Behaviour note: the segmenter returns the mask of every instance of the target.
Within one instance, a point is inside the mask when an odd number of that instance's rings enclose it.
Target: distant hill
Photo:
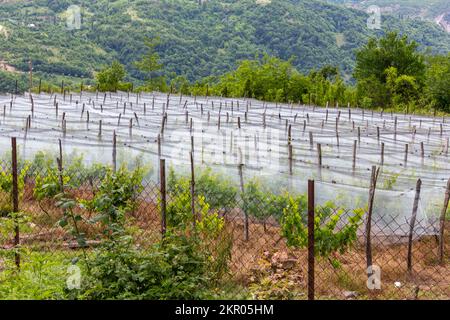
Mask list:
[[[50,76],[66,76],[92,78],[94,72],[114,59],[118,59],[127,66],[131,78],[135,81],[144,78],[132,65],[144,51],[144,37],[149,36],[160,36],[162,43],[157,48],[165,66],[164,73],[169,76],[176,74],[185,75],[192,80],[211,75],[218,75],[235,67],[237,61],[253,57],[264,52],[286,59],[295,55],[294,63],[299,69],[305,71],[329,64],[338,65],[348,79],[354,65],[354,50],[364,44],[369,37],[383,34],[390,30],[397,30],[418,41],[423,49],[443,53],[450,51],[450,34],[445,33],[435,22],[406,20],[387,15],[383,16],[382,30],[369,30],[366,23],[368,16],[365,12],[322,1],[306,0],[145,0],[92,1],[82,0],[38,0],[33,1],[10,1],[0,4],[0,61],[20,71],[28,70],[28,60],[32,59],[35,72]],[[81,29],[69,31],[66,26],[67,10],[72,5],[81,6]]]
[[[376,5],[380,7],[382,12],[385,13],[390,14],[401,19],[407,19],[426,20],[432,22],[434,22],[439,25],[445,30],[450,33],[450,0],[328,0],[328,2],[342,4],[357,9],[364,10],[373,5]]]

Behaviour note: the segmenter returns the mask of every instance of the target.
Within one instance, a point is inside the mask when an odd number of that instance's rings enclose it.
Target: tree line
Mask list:
[[[434,110],[450,112],[450,55],[432,55],[420,52],[416,41],[410,41],[406,35],[402,36],[395,32],[391,32],[380,38],[372,38],[356,52],[356,66],[353,72],[354,83],[344,80],[338,67],[329,65],[305,74],[296,69],[292,62],[294,58],[287,60],[265,54],[254,59],[241,61],[235,69],[220,76],[210,76],[194,82],[189,82],[186,77],[179,75],[170,79],[158,73],[164,67],[159,61],[159,56],[155,49],[160,39],[148,39],[147,44],[147,52],[136,64],[147,76],[147,82],[142,86],[136,88],[137,91],[158,91],[203,96],[244,97],[277,102],[336,106],[348,105],[366,108],[379,108],[410,112],[430,112]],[[125,68],[116,61],[111,65],[99,72],[96,77],[100,90],[107,91],[130,87],[130,85],[122,82],[126,74]]]
[[[134,62],[134,66],[142,72],[146,79],[143,84],[135,86],[131,82],[127,82],[127,69],[120,62],[114,61],[95,74],[95,80],[84,87],[85,90],[114,91],[157,91],[202,96],[243,97],[276,102],[310,104],[321,106],[345,106],[349,104],[354,107],[390,109],[395,111],[430,113],[435,111],[450,112],[450,53],[446,55],[436,55],[420,52],[416,42],[395,32],[391,32],[380,38],[372,38],[364,45],[356,51],[356,61],[352,79],[345,79],[337,66],[327,65],[319,69],[313,69],[307,73],[302,73],[293,64],[294,56],[287,60],[266,54],[240,61],[235,69],[218,76],[210,76],[191,82],[185,75],[166,74],[157,49],[161,42],[158,37],[147,38],[145,42],[146,50],[140,59]],[[27,76],[22,74],[18,78],[0,71],[0,86],[8,88],[8,92],[14,92],[14,78],[18,79],[18,90],[23,91],[26,86]],[[42,91],[59,91],[58,86],[51,83],[45,83],[40,85]],[[81,88],[79,84],[70,89]]]

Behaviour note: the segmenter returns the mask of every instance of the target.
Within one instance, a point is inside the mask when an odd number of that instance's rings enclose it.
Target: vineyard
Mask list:
[[[65,92],[59,94],[33,94],[0,96],[0,144],[2,149],[0,187],[0,298],[129,299],[349,299],[448,299],[450,284],[448,268],[450,170],[449,153],[450,119],[443,117],[388,113],[336,105],[323,108],[309,105],[270,103],[254,100],[152,93]],[[67,290],[68,268],[77,266],[81,271],[81,285]]]

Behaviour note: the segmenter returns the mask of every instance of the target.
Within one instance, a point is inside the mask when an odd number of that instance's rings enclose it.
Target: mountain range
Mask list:
[[[0,68],[12,72],[26,72],[29,68],[29,59],[33,61],[33,71],[43,78],[79,78],[92,79],[97,70],[117,59],[126,66],[131,81],[143,81],[144,75],[133,65],[145,51],[145,38],[158,36],[162,41],[156,48],[164,67],[163,72],[166,76],[185,75],[190,81],[224,73],[234,68],[239,60],[251,59],[266,53],[285,59],[293,58],[293,64],[300,70],[304,72],[327,65],[337,65],[347,80],[351,79],[355,58],[355,50],[360,47],[371,37],[381,36],[388,31],[395,30],[419,42],[421,50],[433,53],[448,53],[450,49],[450,34],[431,19],[404,19],[393,13],[384,13],[380,29],[368,28],[369,15],[360,7],[370,1],[341,1],[291,0],[125,0],[110,1],[62,0],[44,0],[28,1],[2,0],[0,4]],[[73,26],[78,8],[82,24]]]

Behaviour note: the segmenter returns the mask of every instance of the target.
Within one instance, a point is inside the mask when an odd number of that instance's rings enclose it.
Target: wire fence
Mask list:
[[[378,173],[374,167],[368,202],[363,208],[350,210],[331,203],[314,204],[320,191],[310,179],[306,194],[264,192],[256,185],[245,181],[243,166],[239,166],[240,184],[235,187],[219,187],[197,176],[192,165],[190,176],[184,179],[174,177],[172,172],[166,172],[165,160],[161,159],[157,180],[142,178],[128,190],[123,181],[105,182],[105,167],[95,166],[83,169],[65,168],[62,153],[58,157],[56,170],[49,170],[44,159],[40,162],[27,163],[17,158],[16,141],[12,138],[12,160],[1,162],[0,201],[0,273],[13,265],[17,268],[33,254],[73,257],[82,251],[88,255],[109,236],[102,222],[102,214],[109,212],[109,218],[115,214],[114,208],[103,205],[98,195],[104,190],[115,190],[113,184],[130,197],[126,201],[124,222],[131,232],[135,246],[144,247],[157,243],[172,229],[184,222],[206,225],[212,217],[221,224],[221,235],[203,239],[210,250],[229,249],[228,277],[242,285],[255,299],[449,299],[450,292],[449,258],[445,250],[450,240],[447,210],[449,198],[450,183],[442,194],[442,204],[438,228],[434,234],[424,234],[423,229],[430,225],[427,219],[416,214],[420,196],[420,179],[417,183],[412,212],[402,225],[388,213],[373,217],[373,208],[376,204],[376,185]],[[96,200],[96,209],[92,208],[92,200]]]

